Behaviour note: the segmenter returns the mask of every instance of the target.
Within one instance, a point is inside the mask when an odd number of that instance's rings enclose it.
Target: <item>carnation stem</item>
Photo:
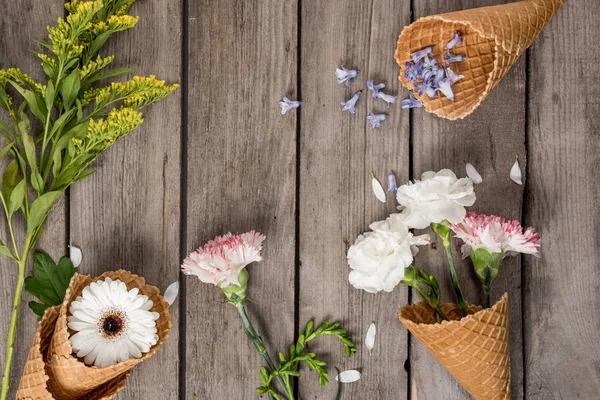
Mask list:
[[[0,400],[6,400],[8,397],[11,370],[17,327],[18,318],[24,284],[29,248],[28,244],[31,240],[27,238],[22,257],[18,261],[18,274],[15,292],[13,302],[13,308],[8,333],[4,369],[2,381],[2,390],[0,396]]]
[[[269,372],[275,371],[277,369],[270,357],[266,348],[266,346],[262,338],[258,335],[251,322],[246,312],[243,298],[235,302],[235,305],[241,318],[246,335],[252,343],[258,352],[263,358],[267,364]],[[277,376],[277,380],[286,394],[286,398],[293,399],[293,394],[289,385],[285,384],[281,376]]]
[[[451,235],[448,221],[445,221],[441,223],[432,223],[432,228],[440,237],[442,241],[446,254],[450,268],[450,274],[452,283],[455,293],[457,299],[457,303],[461,312],[462,316],[467,316],[467,311],[466,302],[462,293],[456,271],[451,246]]]

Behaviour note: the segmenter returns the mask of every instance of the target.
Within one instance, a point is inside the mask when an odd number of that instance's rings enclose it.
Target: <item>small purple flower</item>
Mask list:
[[[416,108],[423,108],[424,106],[417,100],[415,98],[412,92],[413,91],[409,91],[409,98],[403,100],[401,104],[401,108],[403,109]]]
[[[377,93],[387,85],[385,83],[381,83],[376,85],[374,85],[373,81],[368,80],[366,83],[367,88],[373,91],[372,97],[375,99],[377,98]]]
[[[458,81],[464,78],[464,75],[460,75],[456,73],[450,68],[448,68],[450,67],[446,68],[446,75],[449,80],[450,80],[452,86],[453,85]]]
[[[349,81],[354,78],[358,75],[358,71],[357,70],[353,70],[347,69],[342,65],[338,68],[336,68],[335,74],[339,84],[345,83],[346,87],[350,87],[350,83]]]
[[[386,102],[387,108],[391,107],[390,106],[390,104],[394,104],[396,102],[397,96],[395,96],[389,95],[379,91],[373,96],[376,98],[378,98]]]
[[[348,101],[339,103],[342,105],[342,113],[343,111],[347,111],[350,112],[353,116],[356,112],[355,107],[357,102],[359,99],[362,92],[360,90],[354,94]]]
[[[410,62],[406,62],[405,65],[407,67],[405,73],[404,72],[404,77],[411,82],[417,81],[422,73],[422,62],[418,62],[417,64]]]
[[[439,84],[441,80],[445,78],[445,72],[444,68],[438,67],[434,76],[433,75],[432,83],[432,87],[437,88],[435,87],[439,87]]]
[[[297,108],[301,105],[301,101],[295,101],[291,100],[284,95],[282,98],[282,101],[278,102],[281,108],[281,114],[283,115],[287,113],[291,110],[295,108]]]
[[[431,98],[436,98],[437,94],[435,89],[432,85],[432,81],[427,81],[429,82],[415,83],[415,86],[418,90],[419,97],[420,96],[424,93],[428,95]]]
[[[448,50],[452,48],[456,45],[462,44],[462,38],[460,32],[455,32],[453,39],[447,43],[448,44],[444,47]]]
[[[388,186],[387,191],[390,192],[397,190],[398,186],[397,187],[396,177],[393,171],[390,171],[389,175],[388,176]]]
[[[383,113],[381,114],[374,114],[372,111],[367,117],[367,119],[372,128],[381,128],[381,122],[386,120],[388,116],[386,116],[388,115]]]
[[[419,61],[425,57],[433,51],[433,47],[428,47],[411,54],[412,59],[414,63],[418,62]]]
[[[453,102],[454,99],[454,94],[451,87],[452,86],[451,82],[449,78],[445,78],[440,81],[438,86],[437,89],[441,91],[443,95]]]
[[[464,56],[462,55],[454,55],[452,54],[448,51],[444,56],[445,61],[446,65],[450,65],[452,63],[457,62],[461,62],[464,60]]]

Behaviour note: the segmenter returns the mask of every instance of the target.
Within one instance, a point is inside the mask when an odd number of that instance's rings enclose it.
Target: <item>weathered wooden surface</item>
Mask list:
[[[397,317],[398,305],[407,302],[407,288],[399,287],[392,293],[369,294],[348,285],[347,249],[357,236],[368,229],[370,222],[383,219],[394,210],[393,194],[388,194],[389,201],[385,206],[372,195],[370,173],[375,174],[384,185],[389,171],[394,170],[400,181],[408,181],[409,114],[402,112],[398,104],[387,110],[383,100],[373,100],[365,84],[367,79],[388,83],[385,93],[398,94],[397,67],[392,56],[401,27],[410,20],[409,2],[385,1],[302,1],[301,80],[302,95],[299,199],[300,265],[299,317],[301,330],[309,319],[339,321],[352,333],[361,350],[350,359],[346,358],[342,343],[333,339],[323,339],[310,349],[327,353],[332,383],[321,389],[314,374],[308,371],[300,380],[300,397],[304,399],[334,398],[336,389],[334,365],[344,369],[362,369],[361,383],[344,386],[344,398],[354,399],[403,397],[406,390],[406,375],[403,365],[407,355],[407,333],[399,325]],[[336,82],[334,70],[341,63],[360,72],[349,88]],[[362,344],[368,327],[374,321],[379,331],[377,344],[371,357]],[[363,90],[354,115],[341,112],[340,102],[349,99],[357,90]],[[390,113],[381,130],[371,128],[366,119],[370,111]]]
[[[397,320],[397,311],[405,302],[420,300],[399,285],[393,293],[372,295],[349,286],[345,252],[356,236],[395,209],[391,193],[385,206],[372,196],[369,177],[372,172],[384,183],[390,169],[395,171],[400,184],[428,170],[449,168],[464,176],[464,159],[474,163],[485,181],[476,187],[475,210],[520,219],[542,231],[542,258],[516,257],[505,261],[492,298],[509,291],[513,398],[600,398],[600,350],[594,335],[600,328],[593,311],[600,306],[595,200],[600,194],[595,174],[600,86],[594,73],[598,65],[600,32],[594,19],[600,10],[595,0],[568,1],[534,44],[475,113],[463,121],[449,122],[415,109],[412,114],[371,99],[365,80],[387,81],[386,92],[406,97],[406,90],[400,89],[393,54],[398,34],[411,20],[430,14],[499,3],[504,0],[427,0],[255,1],[138,1],[132,12],[141,18],[137,28],[114,37],[105,53],[116,53],[118,66],[135,66],[138,74],[153,74],[168,81],[181,81],[187,88],[148,110],[145,125],[102,156],[95,175],[76,185],[56,208],[38,247],[59,258],[69,242],[84,248],[84,261],[79,271],[94,274],[124,266],[163,289],[178,277],[180,258],[218,234],[256,229],[267,235],[263,262],[251,266],[249,312],[273,354],[285,348],[310,318],[340,320],[352,333],[361,351],[348,360],[339,342],[327,337],[310,348],[325,353],[332,381],[337,367],[361,369],[361,381],[344,386],[343,399],[463,399],[469,396]],[[186,277],[187,295],[180,300],[187,313],[179,318],[178,304],[173,305],[174,327],[169,341],[153,359],[137,367],[120,399],[255,399],[261,361],[241,330],[237,312],[223,301],[219,289]],[[5,66],[17,66],[40,77],[37,58],[27,52],[62,12],[61,1],[3,0],[0,15],[0,58]],[[422,249],[416,265],[436,275],[443,284],[444,298],[452,301],[447,265],[439,241],[436,248]],[[34,332],[35,317],[28,309],[24,297],[12,386],[14,391]],[[2,258],[0,266],[0,326],[7,327],[16,268]],[[320,388],[312,371],[304,370],[297,388],[301,399],[334,398],[336,383]],[[459,262],[458,271],[467,299],[478,304],[483,299],[469,262]],[[333,70],[341,63],[361,71],[348,90],[336,82]],[[277,103],[283,94],[304,101],[300,109],[281,117]],[[339,103],[362,88],[356,116],[341,113]],[[369,323],[376,322],[379,334],[372,357],[364,348],[364,337]],[[390,113],[381,130],[372,130],[365,119],[370,110]],[[511,182],[507,175],[517,154],[524,172],[524,187]],[[0,356],[4,356],[4,335],[0,341]],[[454,242],[455,254],[459,258],[459,242]],[[186,374],[177,374],[182,363]]]
[[[145,124],[116,144],[100,157],[95,174],[70,188],[70,241],[83,249],[83,261],[78,270],[82,273],[98,275],[107,270],[126,269],[143,277],[162,291],[172,282],[178,279],[180,232],[180,97],[177,93],[144,111]],[[154,74],[170,83],[181,80],[181,2],[169,0],[136,2],[132,14],[140,16],[139,22],[135,29],[117,34],[103,52],[116,55],[115,66],[134,67],[138,75]],[[173,327],[168,341],[152,359],[135,368],[128,382],[127,390],[119,395],[119,399],[176,399],[178,391],[178,302],[169,309],[173,319]]]
[[[600,101],[600,84],[596,79],[598,67],[600,31],[594,17],[600,14],[600,3],[593,0],[567,2],[530,50],[528,122],[529,178],[526,194],[525,220],[541,230],[543,251],[540,259],[524,258],[524,331],[526,378],[525,394],[528,399],[595,399],[600,397],[600,351],[597,337],[600,321],[595,315],[600,305],[600,252],[598,248],[598,227],[599,219],[597,200],[600,195],[597,170],[600,145],[598,141]]]
[[[39,58],[28,50],[38,50],[42,47],[33,42],[47,35],[46,26],[54,23],[57,18],[63,16],[63,0],[48,0],[43,3],[34,1],[3,2],[0,8],[0,61],[3,68],[16,67],[40,81],[45,76],[40,66]],[[14,398],[36,327],[37,317],[32,313],[27,304],[33,298],[25,293],[21,303],[13,363],[9,397]],[[67,199],[63,196],[57,203],[46,225],[45,233],[38,243],[37,248],[43,250],[56,260],[66,254],[67,247],[66,210]],[[0,260],[0,286],[2,294],[0,298],[0,358],[3,365],[6,349],[6,334],[11,315],[17,272],[17,264],[1,255]],[[17,235],[25,235],[25,225],[21,215],[15,215],[13,221]],[[6,238],[10,237],[3,211],[0,215],[2,238],[6,244]],[[6,121],[9,116],[3,111],[1,118]],[[6,160],[2,160],[2,168],[6,167]],[[18,27],[29,27],[23,30]]]
[[[271,356],[276,358],[276,351],[285,350],[293,338],[294,320],[295,260],[296,122],[294,113],[283,118],[279,113],[278,101],[285,92],[292,98],[296,98],[297,16],[296,2],[252,2],[233,0],[217,2],[205,0],[189,3],[189,98],[187,168],[187,254],[214,237],[230,231],[240,233],[254,229],[266,235],[264,261],[250,266],[249,296],[255,301],[247,305],[257,329],[270,346]],[[186,345],[186,398],[213,399],[229,398],[244,399],[257,398],[255,388],[261,385],[258,372],[262,361],[241,329],[240,319],[234,307],[223,303],[223,294],[216,286],[203,284],[196,278],[188,277],[187,282]]]

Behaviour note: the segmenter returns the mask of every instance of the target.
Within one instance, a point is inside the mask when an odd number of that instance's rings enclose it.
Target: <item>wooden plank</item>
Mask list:
[[[28,50],[38,50],[42,47],[36,44],[35,40],[45,39],[47,35],[46,26],[55,24],[57,18],[64,16],[63,0],[53,0],[42,3],[20,0],[3,4],[0,16],[0,58],[3,68],[17,67],[40,82],[46,82],[46,77],[40,66],[40,60]],[[25,292],[21,304],[15,351],[13,362],[9,398],[14,398],[27,356],[37,325],[37,318],[26,304],[33,298]],[[3,365],[6,349],[6,336],[12,309],[13,296],[17,277],[17,265],[3,255],[0,259],[0,284],[3,294],[0,298],[0,356]],[[56,204],[46,224],[44,231],[36,248],[45,251],[56,260],[66,254],[65,196]],[[24,221],[20,215],[14,217],[17,234],[23,238],[25,231]],[[0,218],[3,233],[2,239],[6,244],[10,241],[4,213],[2,212]],[[2,119],[9,122],[8,115],[3,113]],[[7,164],[3,160],[2,171]]]
[[[414,111],[413,138],[414,177],[419,178],[422,172],[450,168],[460,176],[465,176],[464,160],[468,160],[475,165],[483,178],[483,183],[475,187],[477,201],[471,209],[480,213],[500,215],[509,218],[520,218],[523,198],[523,187],[511,182],[509,172],[517,154],[524,169],[526,160],[525,145],[525,60],[522,56],[491,94],[475,112],[464,120],[454,122],[442,119],[419,110]],[[522,330],[521,325],[521,275],[519,258],[504,259],[502,269],[492,291],[492,301],[499,299],[502,293],[509,292],[512,398],[523,398]],[[411,338],[411,360],[412,398],[427,399],[463,399],[468,396],[466,392],[417,340]],[[443,299],[447,301],[455,301],[442,244],[437,239],[436,248],[424,249],[417,258],[416,267],[424,268],[442,283]],[[457,270],[463,291],[467,300],[473,303],[483,304],[482,290],[469,260],[460,261],[460,241],[456,239],[453,243]],[[501,3],[504,1],[466,0],[450,2],[439,0],[414,3],[415,19],[428,15]],[[415,294],[414,301],[420,301],[419,295]]]
[[[284,93],[296,99],[297,12],[296,1],[274,1],[250,2],[239,0],[215,1],[203,0],[189,3],[189,130],[187,200],[188,209],[187,252],[192,251],[214,237],[230,231],[240,233],[254,229],[265,234],[264,261],[250,266],[249,296],[255,301],[248,304],[249,313],[274,356],[292,342],[294,328],[295,234],[296,112],[280,116],[278,102]],[[199,399],[253,399],[257,397],[255,388],[260,386],[259,369],[263,362],[243,333],[238,315],[233,307],[222,303],[224,296],[218,288],[202,283],[194,277],[187,277],[187,352],[186,399],[196,394]]]
[[[599,307],[600,252],[597,239],[598,215],[595,205],[600,194],[597,178],[599,146],[597,138],[600,127],[598,118],[600,85],[596,79],[600,29],[596,23],[600,10],[600,3],[593,0],[566,3],[542,33],[530,51],[529,108],[529,131],[528,138],[529,158],[525,221],[540,230],[542,238],[541,259],[524,258],[524,311],[526,395],[531,399],[565,398],[593,399],[600,396],[600,355],[597,338],[600,324],[594,314]]]
[[[95,174],[74,186],[71,191],[70,220],[70,238],[72,243],[83,248],[84,259],[79,272],[98,275],[105,271],[123,268],[145,277],[146,281],[164,291],[169,284],[178,279],[180,215],[180,96],[177,92],[168,98],[152,106],[144,112],[145,122],[139,129],[115,145],[100,157]],[[169,82],[180,82],[181,62],[181,19],[182,5],[180,1],[159,0],[134,3],[131,14],[141,17],[136,29],[113,36],[103,54],[116,54],[114,67],[126,66],[136,68],[136,75],[154,75]],[[119,395],[119,399],[178,399],[178,302],[170,308],[174,326],[168,340],[153,358],[135,368],[125,390]]]
[[[397,38],[402,28],[410,19],[409,3],[389,0],[329,2],[306,0],[302,2],[302,53],[301,78],[304,103],[301,110],[300,209],[300,330],[309,319],[339,321],[351,332],[361,351],[348,360],[340,343],[329,338],[315,343],[311,350],[324,353],[332,382],[324,390],[320,387],[313,372],[307,370],[300,380],[300,397],[304,399],[334,398],[336,389],[334,367],[362,369],[362,377],[359,383],[344,386],[344,398],[351,399],[375,398],[380,399],[403,398],[406,394],[407,375],[403,367],[407,354],[407,335],[397,319],[398,307],[408,301],[407,288],[400,285],[391,293],[370,294],[352,287],[348,282],[347,249],[359,234],[367,230],[371,222],[383,219],[395,210],[396,200],[388,193],[388,204],[382,205],[372,194],[370,174],[374,173],[386,186],[388,171],[395,170],[399,182],[408,181],[409,159],[409,116],[396,104],[388,110],[380,99],[375,103],[365,85],[367,79],[387,82],[386,93],[396,94],[399,90],[398,71],[393,56]],[[341,63],[361,71],[348,90],[337,82],[333,72]],[[341,111],[340,102],[348,99],[359,89],[363,90],[355,117]],[[371,357],[363,344],[367,328],[374,321],[378,329],[376,346]],[[381,130],[373,130],[365,119],[370,111],[390,113]]]

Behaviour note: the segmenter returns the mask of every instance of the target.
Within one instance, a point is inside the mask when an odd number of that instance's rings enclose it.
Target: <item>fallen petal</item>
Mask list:
[[[360,372],[356,370],[347,370],[338,374],[335,379],[340,382],[343,383],[350,383],[355,382],[359,380],[361,376]]]
[[[170,306],[171,305],[175,302],[179,292],[179,281],[175,281],[169,285],[165,291],[163,296]]]
[[[376,332],[376,327],[374,323],[371,323],[368,329],[365,340],[365,344],[369,352],[369,354],[371,354],[375,344]]]
[[[423,49],[411,54],[412,59],[415,63],[419,61],[425,57],[433,51],[433,47],[428,47],[424,49]]]
[[[367,119],[372,128],[381,128],[381,122],[386,120],[387,118],[387,114],[374,114],[372,111],[367,117]]]
[[[372,188],[374,193],[376,197],[380,202],[385,203],[386,201],[386,195],[384,190],[381,184],[375,177],[372,173],[371,175],[372,179]]]
[[[355,108],[356,104],[359,99],[362,92],[363,91],[357,91],[349,100],[345,102],[341,102],[342,108],[342,113],[343,111],[347,111],[350,113],[354,115],[356,112]]]
[[[446,68],[446,75],[447,77],[450,81],[451,85],[464,78],[464,75],[460,75],[456,73],[450,68],[448,68],[450,67]]]
[[[386,102],[388,109],[390,105],[390,104],[394,104],[396,101],[397,96],[392,96],[379,91],[377,92],[376,92],[374,97],[377,98],[379,98]]]
[[[481,176],[472,164],[468,162],[465,162],[466,173],[469,178],[476,184],[480,184],[482,182],[482,178]]]
[[[415,99],[413,94],[411,90],[409,93],[409,98],[403,100],[401,104],[401,108],[403,109],[416,108],[423,108],[424,106],[419,101]]]
[[[80,248],[73,246],[69,246],[69,257],[75,268],[76,268],[81,264],[82,260],[82,252]]]
[[[338,84],[340,84],[345,83],[346,87],[350,87],[350,83],[349,81],[354,78],[358,75],[358,71],[345,68],[343,64],[338,68],[336,68],[335,74],[338,80]]]
[[[388,176],[388,192],[391,192],[397,190],[397,184],[396,177],[393,171],[390,171],[389,175]]]
[[[300,107],[301,103],[300,101],[295,101],[291,100],[284,95],[282,98],[282,101],[278,102],[281,108],[281,114],[284,115],[292,109]]]
[[[510,178],[516,183],[520,185],[522,185],[522,174],[520,166],[518,160],[518,156],[517,156],[513,165],[510,172]]]

